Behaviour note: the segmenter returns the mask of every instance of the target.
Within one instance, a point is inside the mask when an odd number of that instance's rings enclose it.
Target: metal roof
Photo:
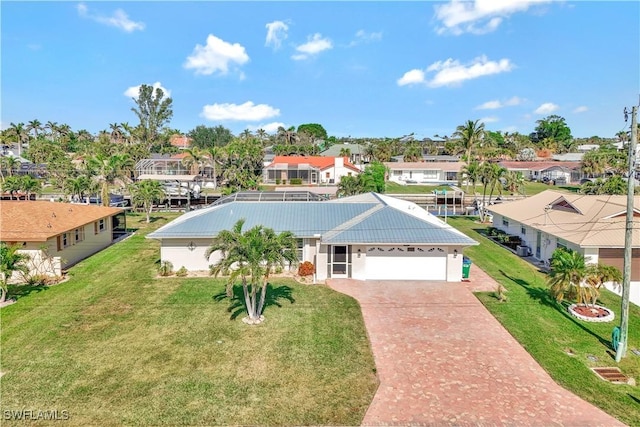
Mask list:
[[[413,203],[374,193],[369,193],[336,200],[324,201],[275,201],[271,202],[243,201],[237,200],[187,213],[147,236],[158,239],[193,238],[212,238],[221,231],[231,229],[238,220],[245,218],[245,230],[260,224],[277,232],[288,231],[299,237],[321,237],[321,242],[330,244],[337,243],[365,244],[370,243],[387,244],[444,244],[468,246],[478,244],[475,241],[417,206]]]

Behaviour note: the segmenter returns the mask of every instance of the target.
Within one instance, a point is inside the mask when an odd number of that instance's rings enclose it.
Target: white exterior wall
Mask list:
[[[462,282],[463,249],[462,247],[449,247],[447,257],[447,271],[446,278],[447,282]],[[453,252],[457,249],[457,253]]]
[[[212,243],[212,239],[163,239],[161,243],[161,261],[170,261],[175,271],[183,267],[189,271],[208,271],[210,264],[214,264],[220,258],[216,253],[212,254],[208,261],[205,257],[205,253],[207,249]],[[189,246],[192,241],[194,245],[194,249],[190,251]]]
[[[320,182],[325,183],[329,183],[332,178],[335,184],[338,184],[343,176],[347,176],[352,175],[354,176],[359,174],[359,172],[351,169],[344,166],[344,159],[339,157],[335,159],[334,166],[329,167],[321,170],[320,173]]]
[[[352,245],[352,278],[360,280],[366,280],[366,267],[367,251],[367,247],[363,245]]]
[[[391,168],[389,174],[389,180],[396,183],[403,184],[408,180],[416,181],[419,183],[438,183],[446,180],[446,172],[442,170],[435,170],[436,174],[435,178],[430,175],[425,176],[424,172],[428,170],[434,171],[433,169],[429,169],[428,163],[425,163],[425,167],[422,169],[395,169]]]
[[[327,272],[328,250],[328,245],[320,245],[319,252],[316,256],[316,276],[317,280],[325,280],[327,277]]]

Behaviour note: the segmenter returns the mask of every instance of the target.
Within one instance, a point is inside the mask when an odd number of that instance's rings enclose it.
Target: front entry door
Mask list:
[[[331,252],[330,269],[330,277],[335,278],[348,278],[349,276],[350,270],[349,266],[350,262],[350,251],[348,246],[332,246]]]

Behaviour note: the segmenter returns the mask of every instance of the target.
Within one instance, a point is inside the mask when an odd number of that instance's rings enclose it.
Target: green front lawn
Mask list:
[[[403,185],[393,182],[386,182],[386,193],[391,194],[433,194],[434,190],[447,190],[452,191],[451,187],[447,185],[429,185],[411,184]]]
[[[636,386],[610,384],[600,379],[590,371],[591,367],[619,366],[625,374],[640,382],[640,358],[630,350],[618,366],[614,359],[615,354],[609,346],[613,327],[619,325],[621,301],[618,296],[605,290],[600,299],[601,304],[615,311],[617,320],[607,323],[593,323],[580,321],[569,315],[565,305],[558,304],[549,295],[544,275],[535,267],[480,234],[487,226],[476,222],[474,217],[448,218],[450,224],[478,241],[481,245],[465,249],[465,253],[475,265],[483,269],[506,288],[507,302],[501,302],[491,293],[477,293],[478,297],[487,308],[559,384],[629,425],[640,425],[640,392]],[[629,329],[629,349],[640,349],[640,309],[631,303]]]
[[[134,236],[99,253],[72,268],[70,281],[47,288],[12,288],[18,302],[2,309],[1,410],[67,410],[73,425],[359,425],[377,387],[374,363],[359,306],[355,300],[322,286],[302,285],[289,280],[274,280],[272,295],[281,297],[265,310],[266,322],[258,326],[246,326],[240,319],[230,320],[229,301],[215,298],[225,290],[221,281],[208,278],[156,278],[159,246],[156,241],[144,239],[144,234],[176,216],[164,213],[149,228],[136,214],[128,217],[128,226],[140,228]]]

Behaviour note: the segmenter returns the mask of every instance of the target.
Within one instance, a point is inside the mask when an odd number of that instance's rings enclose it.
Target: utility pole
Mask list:
[[[635,168],[637,137],[638,132],[637,125],[637,106],[633,106],[631,110],[631,140],[629,146],[629,168],[627,196],[627,205],[625,235],[624,262],[624,267],[622,289],[621,317],[620,332],[620,338],[616,352],[615,362],[620,362],[623,357],[625,357],[627,348],[630,286],[631,277],[633,221],[634,215],[634,197],[635,175]],[[628,113],[625,107],[625,118]]]

